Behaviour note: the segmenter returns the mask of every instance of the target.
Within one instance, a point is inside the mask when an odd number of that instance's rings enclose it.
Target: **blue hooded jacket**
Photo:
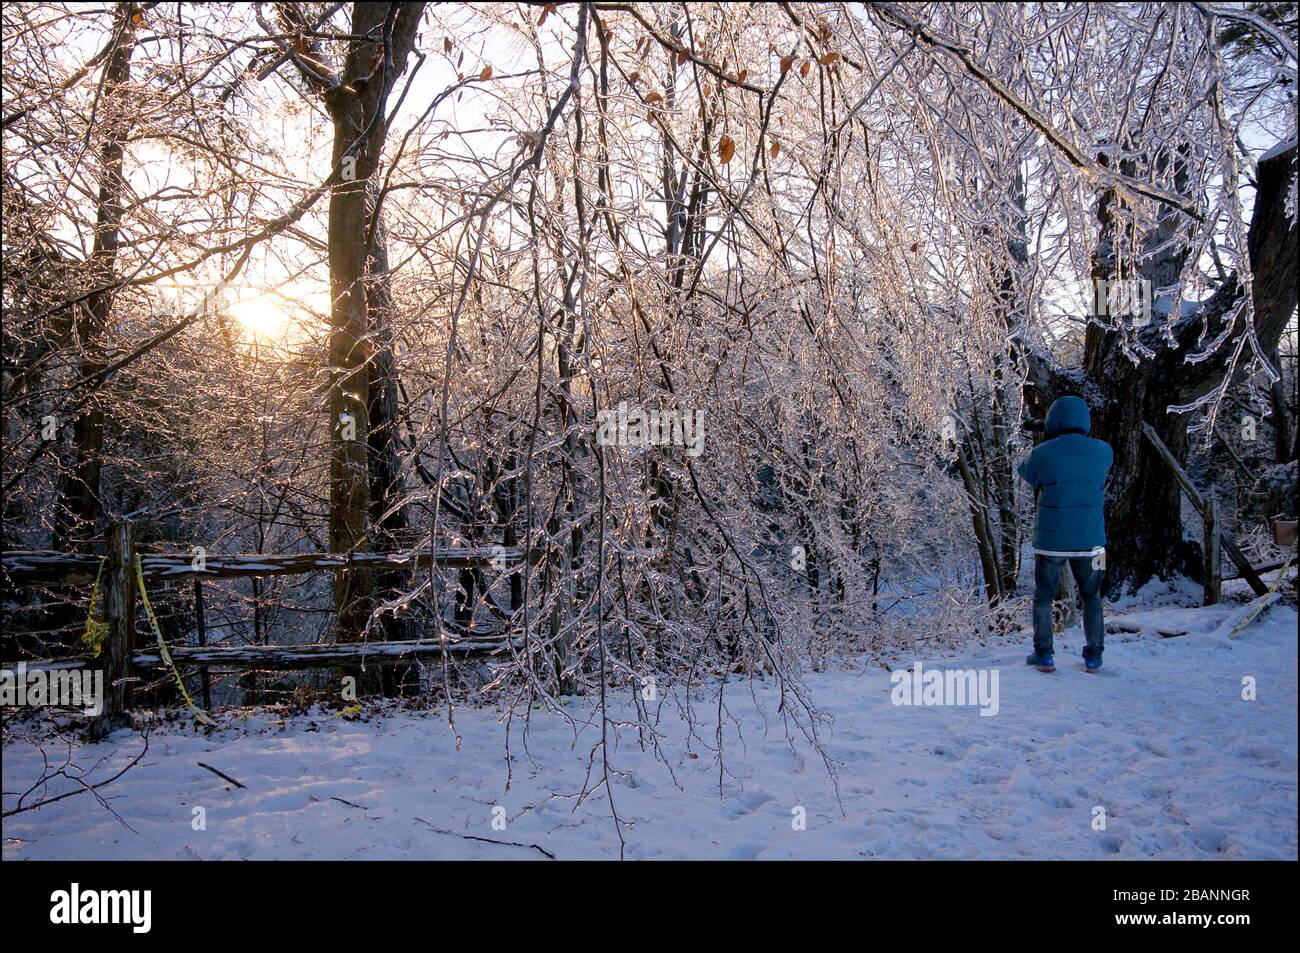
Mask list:
[[[1108,473],[1113,461],[1113,451],[1108,443],[1088,436],[1092,424],[1087,404],[1076,395],[1056,399],[1049,409],[1045,423],[1047,439],[1036,447],[1018,469],[1021,478],[1040,491],[1033,542],[1035,550],[1058,552],[1086,552],[1105,545],[1104,492]]]

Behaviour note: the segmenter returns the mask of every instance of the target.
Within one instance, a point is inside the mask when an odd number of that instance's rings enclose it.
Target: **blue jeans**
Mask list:
[[[1083,620],[1086,643],[1082,656],[1100,658],[1104,649],[1104,628],[1101,586],[1104,570],[1093,568],[1093,556],[1053,556],[1035,553],[1035,589],[1033,606],[1034,650],[1040,654],[1053,652],[1052,609],[1062,569],[1068,560],[1083,606]]]

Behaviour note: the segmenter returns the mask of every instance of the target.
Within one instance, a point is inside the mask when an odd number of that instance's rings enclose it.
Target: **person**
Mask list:
[[[1018,469],[1019,476],[1036,490],[1037,504],[1033,544],[1035,555],[1035,589],[1033,603],[1033,651],[1025,662],[1043,672],[1055,671],[1052,623],[1052,607],[1061,573],[1068,562],[1082,602],[1086,646],[1083,651],[1085,672],[1100,672],[1104,647],[1104,630],[1101,588],[1105,565],[1104,495],[1107,477],[1114,458],[1112,448],[1104,441],[1090,437],[1091,421],[1088,406],[1078,395],[1060,397],[1051,405],[1045,420],[1046,439],[1036,447]]]

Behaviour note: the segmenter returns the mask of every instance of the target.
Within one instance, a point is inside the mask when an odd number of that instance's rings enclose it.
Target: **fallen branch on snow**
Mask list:
[[[466,839],[506,846],[513,846],[534,849],[540,852],[550,859],[557,859],[554,854],[537,844],[516,842],[501,841],[483,837],[461,833],[436,827],[429,822],[416,816],[415,819],[439,833],[452,836],[456,836]]]

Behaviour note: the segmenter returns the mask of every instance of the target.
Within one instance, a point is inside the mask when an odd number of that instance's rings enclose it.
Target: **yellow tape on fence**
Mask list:
[[[109,623],[95,621],[94,617],[100,589],[103,569],[106,561],[106,557],[100,560],[90,600],[85,628],[80,641],[89,647],[91,658],[97,658],[101,653],[103,644],[110,629]]]
[[[139,591],[146,615],[156,637],[162,659],[170,670],[177,686],[187,706],[200,723],[210,726],[215,726],[214,722],[193,702],[173,661],[150,603],[145,586],[140,556],[135,556],[135,566]]]

